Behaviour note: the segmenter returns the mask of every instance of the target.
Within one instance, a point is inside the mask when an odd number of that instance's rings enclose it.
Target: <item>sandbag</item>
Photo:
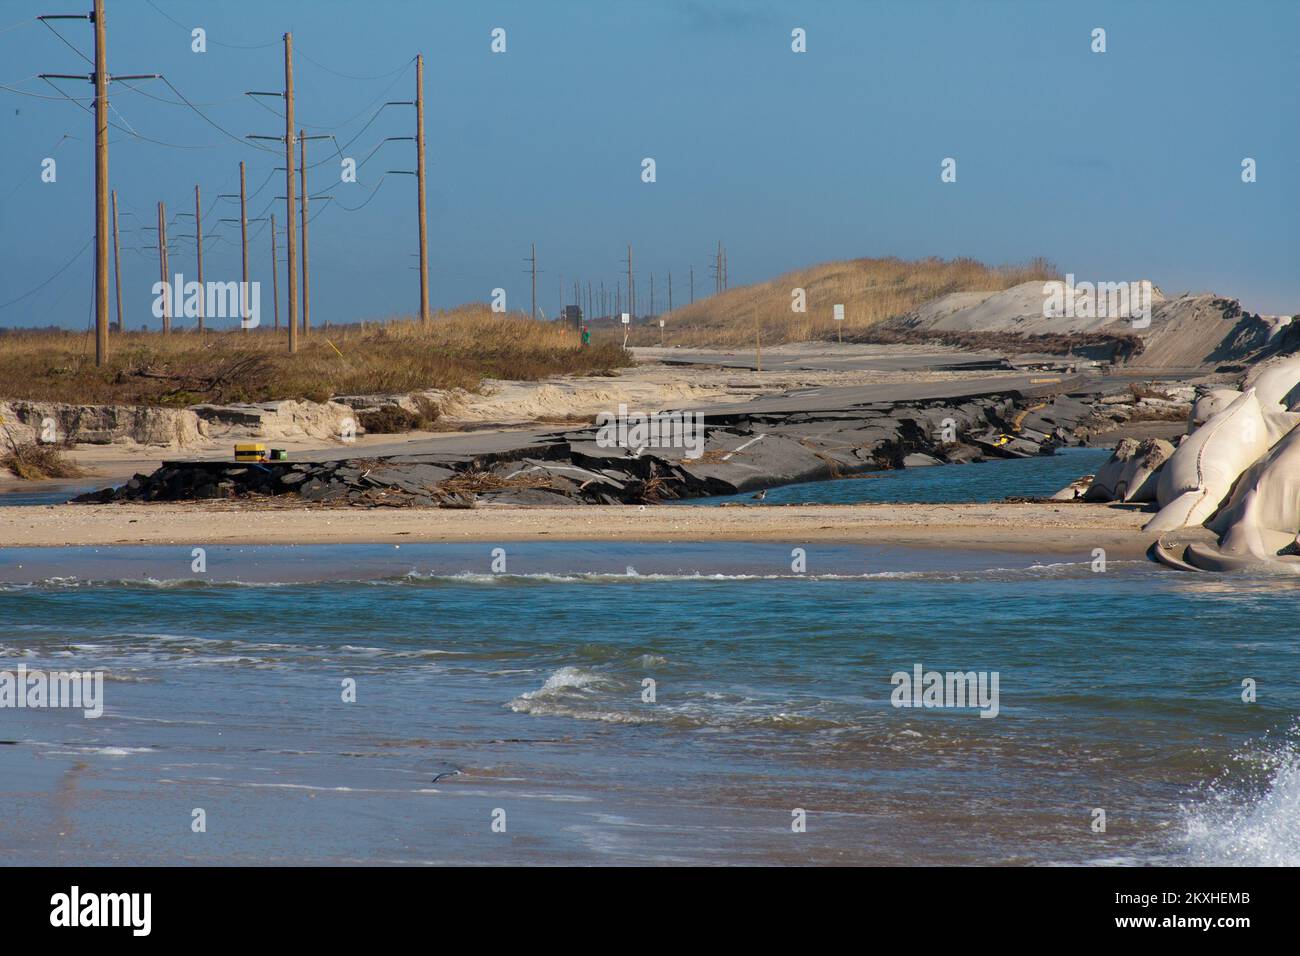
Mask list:
[[[1156,499],[1158,470],[1174,453],[1174,448],[1169,442],[1157,439],[1148,439],[1139,443],[1129,437],[1118,443],[1110,459],[1100,468],[1084,495],[1085,501],[1151,501]]]
[[[1274,405],[1290,410],[1300,396],[1300,356],[1288,356],[1267,361],[1252,368],[1246,378],[1246,387],[1253,388],[1263,409],[1271,409]]]
[[[1233,555],[1249,555],[1262,559],[1274,558],[1280,549],[1293,543],[1300,526],[1300,430],[1293,430],[1266,454],[1248,468],[1240,477],[1228,502],[1207,526],[1220,535],[1219,551]]]
[[[1197,398],[1192,406],[1186,431],[1190,434],[1202,425],[1215,414],[1227,408],[1234,401],[1243,393],[1237,390],[1224,388],[1212,390]]]
[[[1188,436],[1160,470],[1156,491],[1161,510],[1144,529],[1149,532],[1163,532],[1203,522],[1215,512],[1228,494],[1237,478],[1267,451],[1269,446],[1269,431],[1254,390],[1250,389]]]

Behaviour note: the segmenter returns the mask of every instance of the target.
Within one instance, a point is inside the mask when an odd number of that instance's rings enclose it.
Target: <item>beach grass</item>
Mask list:
[[[952,292],[999,291],[1024,282],[1060,278],[1056,266],[1040,257],[1021,264],[991,266],[970,258],[905,260],[891,257],[837,261],[796,270],[764,282],[730,289],[664,313],[668,344],[694,347],[754,345],[757,335],[770,344],[834,339],[838,325],[845,336],[901,315],[930,300]],[[648,346],[659,345],[660,331],[657,325],[633,327],[628,344]],[[806,312],[793,311],[795,289],[804,290]],[[838,323],[833,318],[833,305],[845,305],[845,319]]]
[[[64,455],[59,445],[34,442],[19,443],[10,439],[8,445],[0,455],[0,466],[6,469],[19,479],[31,481],[82,477],[90,473]]]
[[[558,323],[534,321],[522,313],[493,313],[486,304],[472,304],[437,314],[427,326],[412,318],[322,327],[300,338],[298,354],[287,354],[287,331],[270,329],[209,331],[201,335],[191,327],[164,335],[157,331],[111,333],[109,362],[95,366],[93,334],[59,330],[17,331],[0,334],[0,398],[73,403],[182,406],[205,402],[252,402],[285,399],[324,401],[335,395],[407,393],[420,390],[459,388],[476,391],[484,378],[532,381],[563,374],[582,374],[631,365],[632,359],[617,343],[608,342],[582,347],[575,331]]]

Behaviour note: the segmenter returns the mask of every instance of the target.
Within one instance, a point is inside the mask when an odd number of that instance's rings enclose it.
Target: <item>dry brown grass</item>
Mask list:
[[[731,289],[665,314],[667,344],[689,346],[751,346],[760,330],[764,344],[821,340],[834,335],[833,304],[844,303],[846,319],[841,324],[846,335],[907,312],[928,300],[957,291],[999,291],[1020,283],[1060,277],[1055,266],[1040,258],[1021,265],[991,267],[970,258],[907,261],[895,258],[875,259],[864,258],[823,264],[789,273],[763,283]],[[659,344],[658,326],[633,328],[628,344],[650,346]],[[802,288],[806,291],[807,313],[791,311],[793,289]]]
[[[403,393],[438,388],[477,389],[483,378],[527,380],[627,366],[632,361],[617,343],[595,343],[583,349],[574,331],[557,323],[535,322],[523,314],[493,314],[486,305],[469,305],[436,316],[427,328],[408,318],[315,330],[301,342],[297,355],[287,354],[287,332],[267,330],[209,332],[201,336],[194,331],[113,333],[110,337],[110,360],[104,367],[95,367],[93,339],[81,332],[17,332],[0,335],[0,398],[103,404],[157,404],[182,406],[202,402],[248,402],[290,398],[323,401],[334,395]]]
[[[20,479],[34,481],[61,478],[75,478],[84,476],[89,473],[66,457],[58,445],[33,442],[19,443],[7,435],[7,449],[0,457],[0,465]]]

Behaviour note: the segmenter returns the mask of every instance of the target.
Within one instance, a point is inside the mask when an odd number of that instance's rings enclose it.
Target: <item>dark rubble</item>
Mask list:
[[[707,415],[703,453],[692,459],[683,448],[600,447],[595,426],[524,440],[516,447],[483,455],[427,454],[292,462],[168,461],[150,475],[137,475],[122,486],[84,494],[77,502],[154,501],[265,498],[357,507],[606,504],[646,503],[734,493],[908,466],[1049,454],[1070,440],[1074,428],[1094,411],[1088,395],[1062,395],[1030,401],[1013,392],[950,400],[863,404],[840,410]],[[956,441],[944,442],[944,423],[951,418]]]

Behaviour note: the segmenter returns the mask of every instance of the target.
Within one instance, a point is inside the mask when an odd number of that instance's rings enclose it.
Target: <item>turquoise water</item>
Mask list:
[[[507,573],[493,573],[493,545],[206,548],[206,571],[194,573],[192,548],[0,550],[0,668],[105,669],[106,712],[95,721],[66,710],[0,710],[0,843],[5,862],[266,863],[1300,863],[1300,775],[1296,761],[1299,645],[1289,624],[1300,592],[1292,580],[1180,574],[1143,561],[1111,561],[1103,574],[1091,571],[1091,555],[1042,556],[799,544],[622,544],[502,544]],[[968,708],[894,708],[892,674],[930,668],[999,674],[997,717]],[[1242,679],[1257,681],[1257,702],[1241,701]],[[792,548],[806,549],[806,573],[792,571]],[[205,811],[207,832],[191,832],[194,809]],[[806,811],[806,833],[791,832],[792,813]],[[1092,831],[1095,809],[1106,809],[1106,832]],[[345,679],[356,681],[356,702],[342,702]],[[494,812],[503,810],[506,832],[493,832]]]
[[[1054,455],[1020,459],[1003,459],[963,465],[937,466],[867,473],[853,478],[796,484],[769,489],[764,499],[767,504],[850,503],[864,502],[977,503],[1001,501],[1009,496],[1048,497],[1081,476],[1092,473],[1111,456],[1110,449],[1080,448],[1063,448]],[[713,505],[736,501],[749,502],[751,493],[692,500],[680,504]]]

